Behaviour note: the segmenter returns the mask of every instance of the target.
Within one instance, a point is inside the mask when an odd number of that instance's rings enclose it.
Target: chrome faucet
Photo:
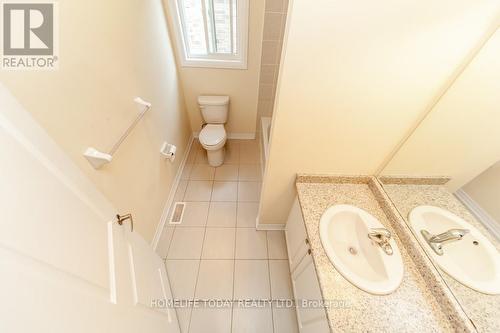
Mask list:
[[[392,247],[389,242],[392,236],[390,231],[384,228],[371,228],[368,234],[368,237],[374,242],[381,247],[384,252],[388,255],[392,255],[393,251]]]
[[[444,254],[442,246],[447,243],[461,240],[469,231],[468,229],[451,229],[445,232],[444,232],[437,235],[433,235],[426,230],[421,230],[422,235],[428,244],[434,251],[434,252],[440,256]]]

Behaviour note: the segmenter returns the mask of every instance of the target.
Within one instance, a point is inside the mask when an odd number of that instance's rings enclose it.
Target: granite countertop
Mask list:
[[[298,175],[296,183],[298,197],[312,251],[312,255],[322,293],[324,299],[331,300],[344,301],[348,306],[326,309],[331,331],[354,332],[454,332],[458,330],[449,319],[431,291],[396,233],[378,201],[377,197],[372,191],[368,183],[377,181],[372,177],[342,177]],[[404,276],[400,287],[392,294],[383,296],[373,295],[359,289],[349,282],[337,271],[329,260],[322,246],[319,234],[319,225],[320,217],[327,208],[335,204],[351,204],[363,209],[379,219],[382,224],[393,233],[404,262]]]
[[[462,218],[477,228],[484,236],[488,238],[497,249],[500,250],[500,244],[484,227],[462,204],[458,199],[443,186],[438,184],[421,184],[399,182],[396,184],[383,178],[383,182],[390,182],[383,185],[384,189],[404,219],[408,220],[408,216],[412,209],[421,205],[430,205],[439,207],[447,210]],[[487,295],[473,290],[463,285],[444,272],[440,270],[441,276],[449,287],[467,315],[473,322],[479,332],[500,332],[500,295]]]

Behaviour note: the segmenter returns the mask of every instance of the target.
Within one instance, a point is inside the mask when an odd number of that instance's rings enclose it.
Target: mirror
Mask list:
[[[500,128],[500,33],[498,29],[481,47],[441,95],[399,146],[378,176],[379,182],[422,249],[466,314],[480,332],[500,332]]]

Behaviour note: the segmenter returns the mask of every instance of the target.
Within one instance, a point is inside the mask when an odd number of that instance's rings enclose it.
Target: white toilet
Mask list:
[[[227,139],[227,135],[224,126],[227,120],[229,101],[229,96],[198,96],[198,103],[204,120],[206,124],[201,131],[199,135],[199,140],[203,148],[207,151],[208,161],[211,166],[217,167],[223,164],[225,155],[225,144]]]

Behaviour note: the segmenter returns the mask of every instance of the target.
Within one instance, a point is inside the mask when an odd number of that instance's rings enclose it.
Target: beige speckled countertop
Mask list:
[[[378,202],[381,196],[376,196],[369,186],[369,182],[377,182],[373,177],[339,177],[298,175],[296,184],[299,201],[312,251],[312,255],[324,299],[339,300],[345,301],[350,305],[343,308],[327,308],[326,310],[331,330],[337,332],[456,332],[457,328],[452,323],[444,312],[392,227],[391,223]],[[327,208],[335,204],[350,204],[362,208],[377,218],[388,229],[392,232],[400,250],[405,265],[403,281],[398,289],[393,294],[382,296],[372,295],[357,288],[340,275],[329,260],[322,246],[319,234],[319,225],[320,217]]]
[[[413,208],[422,205],[430,205],[440,207],[453,213],[475,226],[479,230],[494,244],[497,249],[500,249],[500,244],[490,233],[486,231],[482,224],[476,220],[468,210],[442,185],[412,184],[406,184],[402,181],[397,184],[392,183],[383,185],[384,189],[404,219],[407,219],[409,214]],[[479,332],[500,332],[500,295],[487,295],[473,290],[463,285],[442,271],[440,271],[442,277],[453,293],[467,315],[473,322]]]

